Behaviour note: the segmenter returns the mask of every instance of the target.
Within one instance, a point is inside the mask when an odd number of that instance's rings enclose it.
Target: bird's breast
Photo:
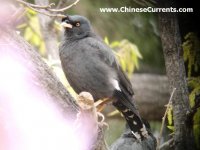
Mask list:
[[[68,81],[74,90],[78,93],[85,91],[90,92],[94,97],[96,99],[111,97],[112,95],[113,90],[114,90],[112,85],[110,83],[109,78],[109,74],[112,70],[107,66],[97,57],[91,53],[88,54],[88,52],[83,50],[79,51],[74,49],[74,51],[67,55],[61,56],[61,63],[65,74]]]

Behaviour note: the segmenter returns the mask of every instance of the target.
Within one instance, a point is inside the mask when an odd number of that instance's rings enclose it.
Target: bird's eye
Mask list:
[[[80,23],[78,21],[76,24],[76,27],[79,27],[80,25]]]

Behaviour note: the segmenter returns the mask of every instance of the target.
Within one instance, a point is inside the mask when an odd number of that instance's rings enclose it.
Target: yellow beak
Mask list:
[[[72,25],[65,22],[62,22],[61,25],[66,28],[72,28],[73,26]]]

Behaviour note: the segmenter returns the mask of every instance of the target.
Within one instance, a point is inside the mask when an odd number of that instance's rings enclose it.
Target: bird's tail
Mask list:
[[[116,98],[113,102],[113,105],[122,113],[126,120],[131,130],[131,131],[135,137],[139,140],[141,140],[147,137],[148,133],[144,124],[140,116],[138,111],[135,106],[133,102],[132,97],[127,97],[123,92],[119,91],[115,91],[114,96]]]

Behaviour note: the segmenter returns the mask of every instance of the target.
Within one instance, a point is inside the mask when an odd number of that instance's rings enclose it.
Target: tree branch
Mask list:
[[[34,11],[47,16],[52,17],[62,18],[66,17],[66,15],[60,14],[53,14],[40,10],[35,8],[28,5],[26,5],[26,6]]]
[[[50,17],[57,17],[61,18],[66,17],[65,15],[61,14],[54,14],[56,12],[65,12],[63,11],[67,10],[75,5],[80,1],[78,0],[77,0],[73,3],[70,5],[60,9],[52,9],[52,6],[56,5],[54,4],[56,3],[52,3],[47,5],[37,5],[26,2],[22,0],[15,0],[19,3],[20,3],[25,6],[31,9],[36,12],[43,14]],[[42,9],[47,11],[48,12],[42,11],[42,10]],[[50,13],[53,12],[54,12],[54,13]]]
[[[172,150],[175,148],[173,147],[174,145],[173,146],[174,139],[172,138],[170,139],[164,143],[160,146],[159,145],[159,150]]]
[[[63,11],[67,10],[77,4],[80,0],[76,0],[75,2],[68,6],[60,9],[47,9],[48,11],[55,12],[65,12]]]
[[[28,7],[36,8],[37,10],[37,8],[40,9],[46,9],[50,8],[55,5],[55,3],[51,3],[47,5],[37,5],[26,2],[22,0],[15,0],[18,2]]]
[[[186,78],[185,65],[184,67],[183,52],[181,38],[179,28],[178,18],[176,13],[159,13],[159,17],[160,35],[163,47],[163,51],[165,60],[166,71],[169,81],[170,88],[176,87],[176,92],[173,97],[172,104],[173,110],[174,130],[175,128],[174,137],[175,145],[175,150],[192,149],[196,149],[195,147],[193,130],[194,129],[186,125],[187,112],[190,111],[190,107],[188,94],[188,90]],[[159,7],[166,8],[170,7],[173,2],[172,0],[167,1],[163,0],[162,0],[158,2]]]
[[[88,146],[90,147],[83,147],[82,149],[102,150],[107,150],[107,146],[105,141],[104,138],[104,134],[103,127],[105,123],[104,122],[104,118],[103,114],[100,114],[97,110],[94,103],[94,100],[91,94],[87,92],[82,92],[78,95],[77,100],[77,102],[80,107],[80,110],[78,114],[77,115],[76,125],[77,127],[77,134],[78,134],[80,138],[79,140],[81,140],[88,139],[88,135],[89,137],[88,143],[85,144]],[[99,122],[98,118],[100,117],[102,118]]]
[[[31,77],[30,84],[33,84],[44,94],[45,98],[44,100],[51,100],[57,107],[58,105],[59,110],[64,116],[67,120],[71,120],[73,122],[77,119],[77,115],[81,110],[81,115],[83,115],[80,119],[88,119],[88,116],[94,116],[89,119],[88,124],[92,126],[87,127],[86,134],[93,142],[89,146],[93,147],[98,150],[106,150],[106,144],[103,142],[104,140],[102,125],[104,120],[98,121],[98,113],[95,111],[93,111],[95,108],[93,104],[91,111],[87,109],[81,109],[70,95],[66,89],[47,65],[42,59],[40,55],[21,37],[14,31],[0,26],[0,53],[4,53],[5,48],[7,54],[16,54],[20,56],[20,63],[22,60],[23,64],[27,64],[26,68],[30,71]],[[93,123],[96,130],[93,135],[91,133],[93,130]],[[79,134],[82,134],[82,129],[85,129],[81,127],[78,131]],[[4,45],[9,45],[9,49],[4,47]],[[93,139],[94,135],[97,137]],[[11,69],[13,68],[8,68]],[[86,101],[81,101],[84,102]]]

